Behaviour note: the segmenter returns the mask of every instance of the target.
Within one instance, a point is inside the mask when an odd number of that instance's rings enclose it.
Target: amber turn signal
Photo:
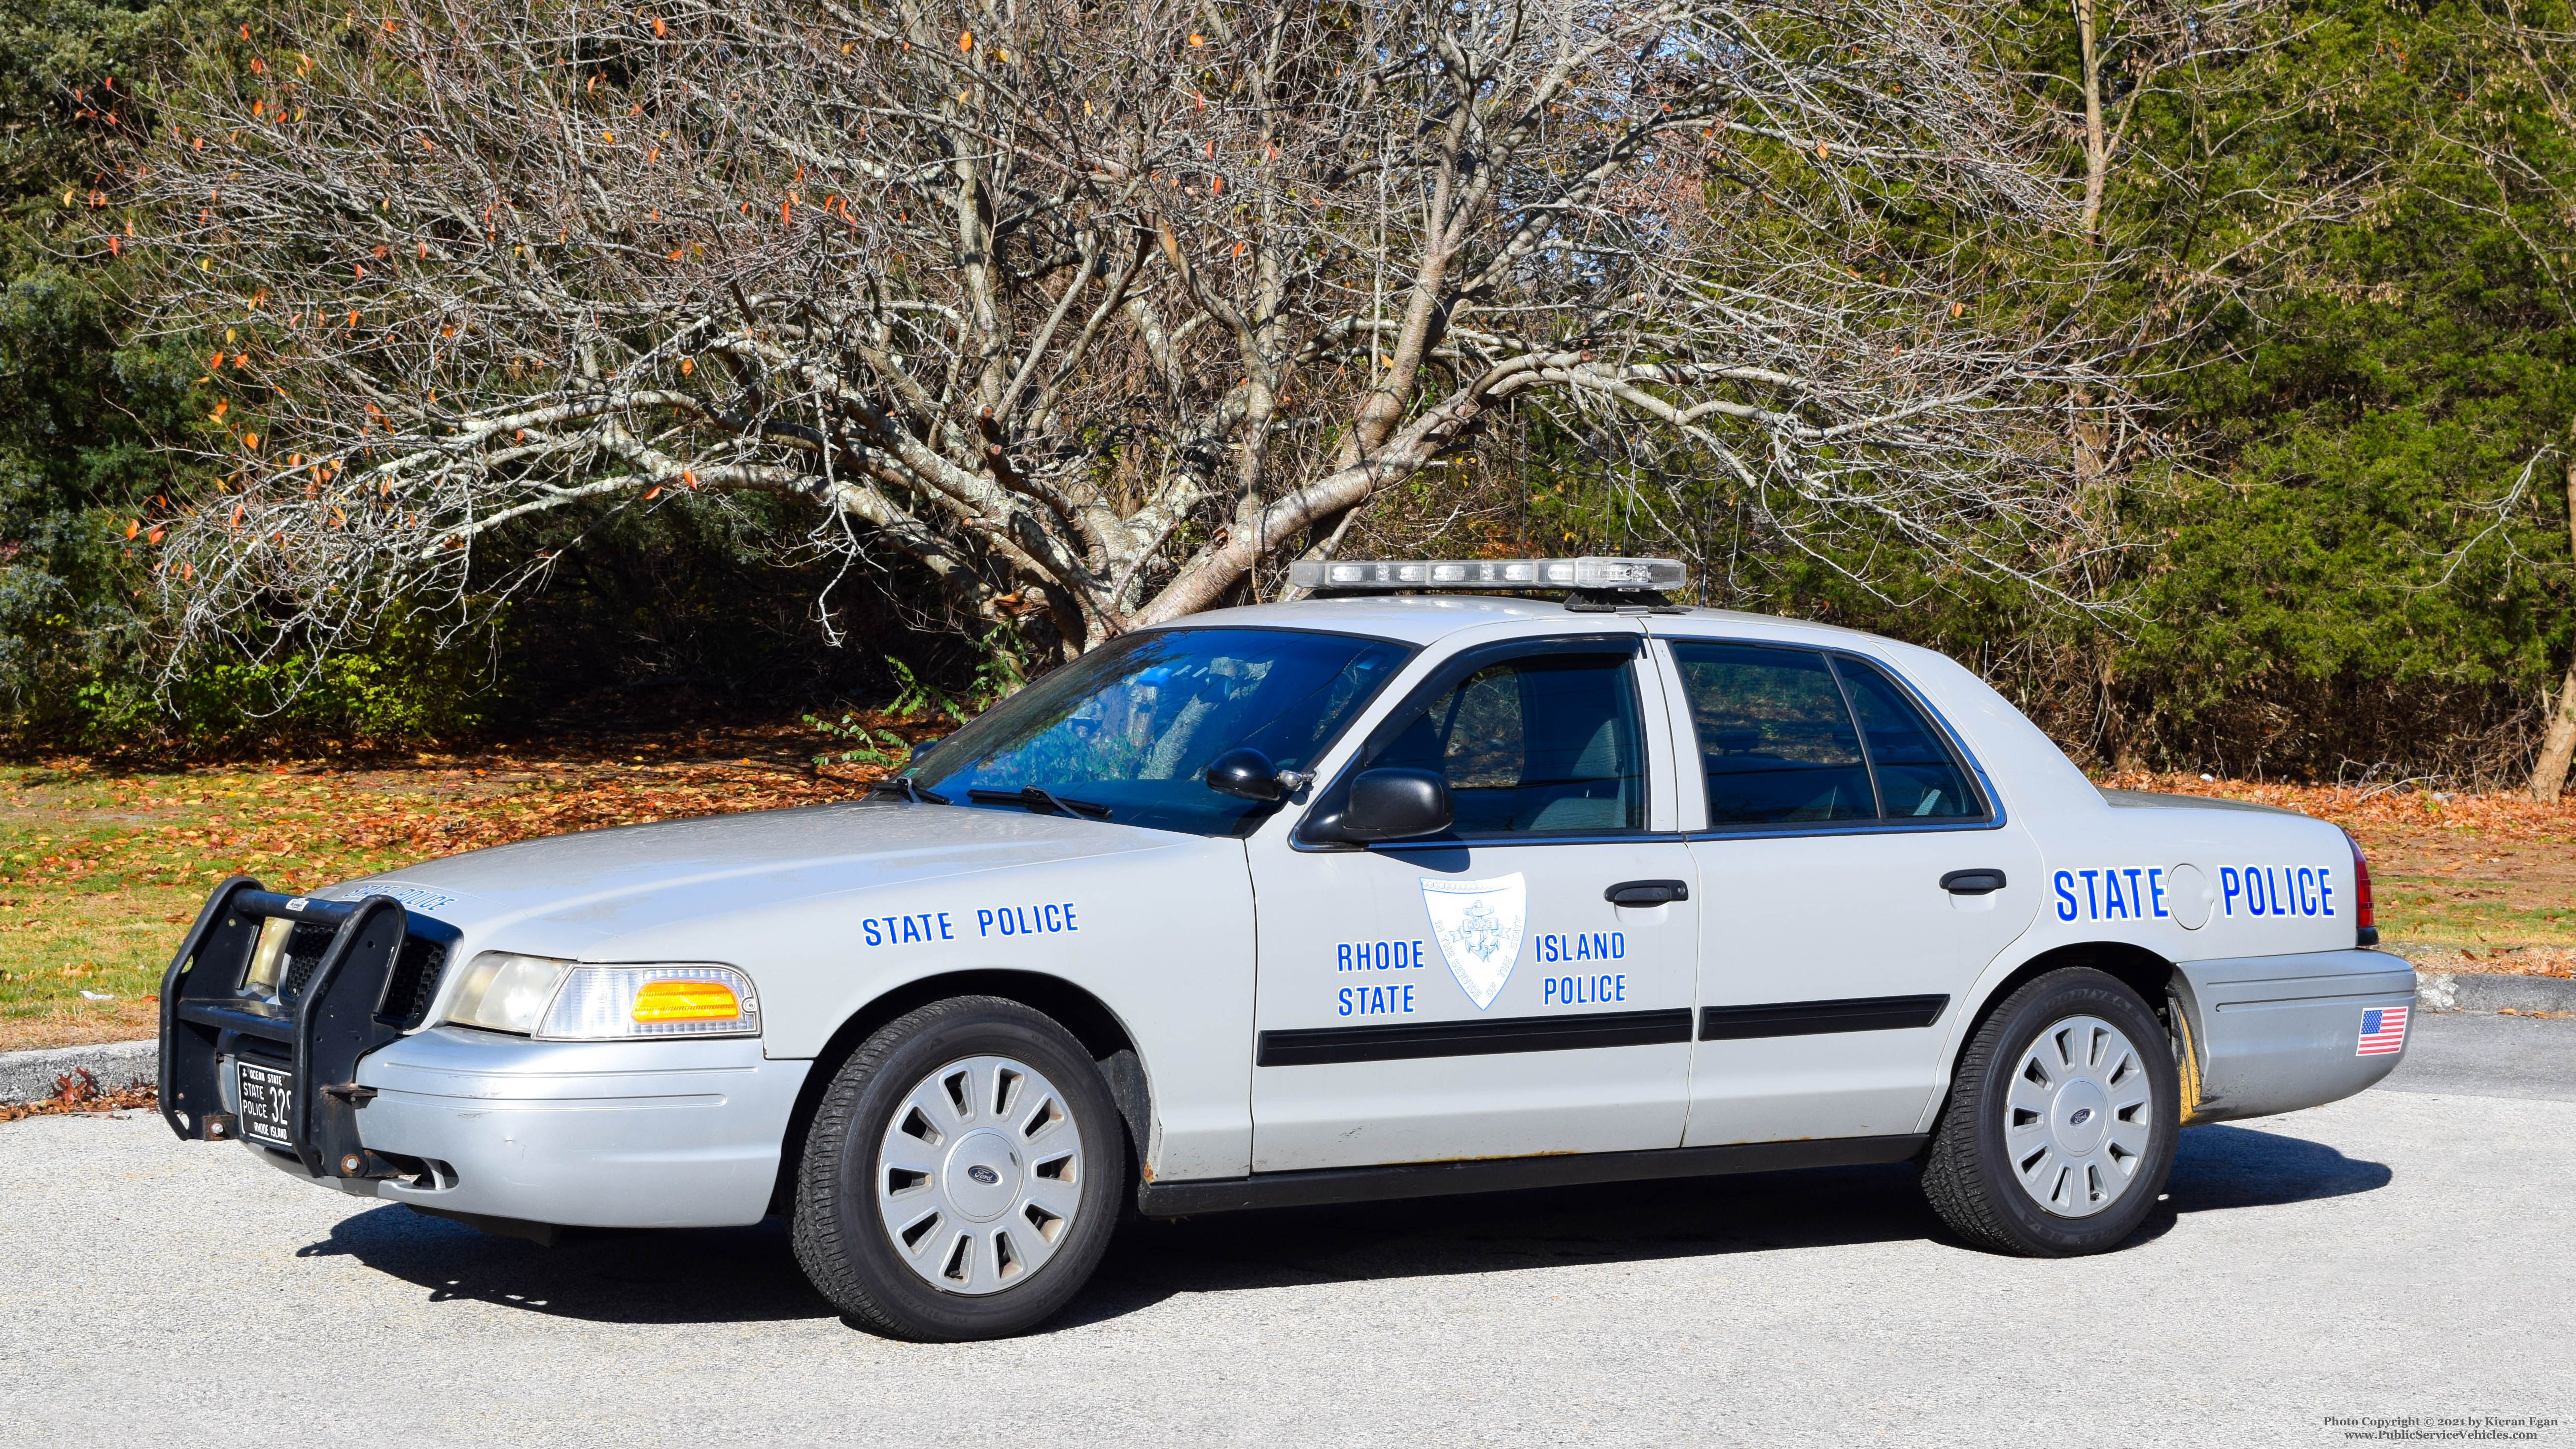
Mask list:
[[[639,1023],[723,1020],[729,1021],[742,1016],[739,999],[731,987],[718,980],[653,980],[642,985],[635,998],[631,1018]]]

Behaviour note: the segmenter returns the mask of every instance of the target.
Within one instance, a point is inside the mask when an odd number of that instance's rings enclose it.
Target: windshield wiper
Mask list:
[[[1110,807],[1093,802],[1063,797],[1041,786],[1032,784],[1017,790],[1003,790],[974,788],[967,791],[969,800],[981,803],[1000,803],[1017,804],[1035,811],[1043,806],[1070,817],[1107,819],[1111,814]]]
[[[870,787],[869,794],[896,794],[914,803],[946,805],[951,803],[948,798],[935,792],[920,789],[910,777],[897,776],[876,781]]]

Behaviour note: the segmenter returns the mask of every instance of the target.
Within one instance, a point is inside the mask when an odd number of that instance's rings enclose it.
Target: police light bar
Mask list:
[[[1290,584],[1301,589],[1400,588],[1483,590],[1547,589],[1663,591],[1684,586],[1687,570],[1678,560],[1660,558],[1583,557],[1571,559],[1518,559],[1394,561],[1298,561],[1291,564]]]

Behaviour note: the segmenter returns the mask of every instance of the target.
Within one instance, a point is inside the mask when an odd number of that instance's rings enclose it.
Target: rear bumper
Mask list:
[[[2415,974],[2401,957],[2359,949],[2178,963],[2178,990],[2190,1015],[2200,1088],[2193,1122],[2224,1121],[2315,1106],[2357,1093],[2385,1078],[2403,1059],[2416,994]],[[2394,1051],[2362,1051],[2364,1013],[2405,1007],[2409,1018]]]
[[[376,1092],[355,1114],[363,1146],[402,1172],[373,1180],[314,1179],[351,1192],[458,1214],[569,1226],[633,1228],[736,1225],[761,1220],[772,1196],[787,1122],[811,1062],[764,1060],[757,1040],[544,1043],[462,1028],[439,1027],[401,1040],[370,1055],[358,1066],[357,1081]],[[287,1153],[264,1152],[280,1168],[307,1177]]]

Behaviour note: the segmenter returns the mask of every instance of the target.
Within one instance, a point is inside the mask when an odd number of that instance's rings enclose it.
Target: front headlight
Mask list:
[[[592,1040],[760,1034],[759,1004],[749,979],[735,968],[709,964],[589,965],[489,951],[474,958],[447,1017],[449,1022],[553,1040]]]
[[[450,1022],[525,1035],[533,1034],[571,967],[571,962],[499,952],[485,952],[474,957],[447,1017]]]

